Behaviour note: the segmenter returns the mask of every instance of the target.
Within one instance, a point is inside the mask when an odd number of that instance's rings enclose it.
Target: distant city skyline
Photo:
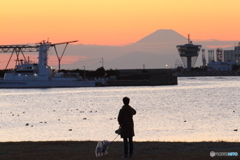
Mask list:
[[[221,0],[199,1],[185,0],[180,1],[176,0],[165,1],[161,0],[153,0],[149,1],[145,0],[90,0],[53,0],[49,1],[35,0],[12,0],[10,1],[1,1],[0,4],[2,7],[0,13],[1,24],[0,37],[0,45],[32,43],[36,43],[42,40],[49,40],[54,43],[72,40],[79,40],[78,44],[93,45],[123,46],[137,42],[138,40],[159,29],[172,29],[185,36],[191,34],[192,39],[197,39],[202,40],[213,39],[225,41],[235,41],[239,40],[240,31],[238,28],[240,22],[238,21],[240,13],[239,7],[240,5],[240,0],[233,0],[229,1]]]

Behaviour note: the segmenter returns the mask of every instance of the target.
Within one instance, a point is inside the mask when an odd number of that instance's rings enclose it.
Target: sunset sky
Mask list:
[[[197,39],[240,40],[240,8],[240,0],[203,0],[201,1],[193,0],[106,0],[1,0],[0,21],[1,28],[0,33],[0,45],[13,44],[34,43],[49,39],[52,42],[57,42],[77,40],[82,44],[111,45],[123,45],[133,43],[159,29],[171,29],[187,37],[187,34],[191,34],[192,39]]]

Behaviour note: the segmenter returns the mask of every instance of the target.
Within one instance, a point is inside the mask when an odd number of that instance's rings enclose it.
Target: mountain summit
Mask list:
[[[140,44],[138,43],[165,43],[177,41],[184,41],[184,39],[187,43],[187,39],[183,36],[175,31],[170,29],[160,29],[162,30],[158,30],[147,36],[136,42],[136,43]]]

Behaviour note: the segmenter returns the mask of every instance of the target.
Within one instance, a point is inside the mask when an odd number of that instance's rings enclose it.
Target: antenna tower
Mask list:
[[[205,49],[202,49],[202,58],[203,66],[206,66],[206,62],[205,53]]]

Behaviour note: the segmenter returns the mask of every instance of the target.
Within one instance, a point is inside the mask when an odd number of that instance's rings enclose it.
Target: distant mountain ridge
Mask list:
[[[160,29],[146,36],[139,40],[134,43],[124,46],[109,46],[87,45],[82,44],[76,45],[70,45],[67,51],[69,55],[81,57],[86,57],[84,58],[80,58],[76,61],[70,64],[61,65],[62,67],[67,69],[72,68],[83,68],[84,65],[88,69],[96,69],[100,67],[101,63],[98,62],[101,60],[95,61],[90,60],[104,58],[104,65],[105,69],[117,69],[115,68],[121,69],[142,68],[144,64],[146,68],[166,68],[167,67],[174,68],[177,60],[180,61],[180,57],[178,51],[176,47],[178,45],[185,44],[188,42],[186,37],[171,29]],[[214,46],[218,44],[225,45],[234,44],[233,41],[214,41],[210,40],[200,41],[192,39],[194,44],[202,45],[202,48],[207,49],[209,45]],[[202,65],[202,55],[200,51],[195,67]],[[89,63],[83,63],[84,60],[89,60]],[[57,66],[54,67],[57,68]]]
[[[142,52],[136,51],[123,56],[118,57],[108,62],[107,62],[109,66],[115,66],[114,70],[115,69],[130,69],[128,68],[137,69],[143,69],[143,65],[146,68],[165,68],[170,65],[172,65],[172,62],[171,64],[167,63],[172,60],[170,59],[169,58],[170,55],[158,54]],[[176,55],[171,55],[175,59],[179,57]]]
[[[143,38],[136,42],[134,43],[164,43],[169,42],[182,41],[186,40],[187,43],[187,41],[186,37],[185,37],[173,30],[169,29],[160,29],[162,30],[158,30]]]

